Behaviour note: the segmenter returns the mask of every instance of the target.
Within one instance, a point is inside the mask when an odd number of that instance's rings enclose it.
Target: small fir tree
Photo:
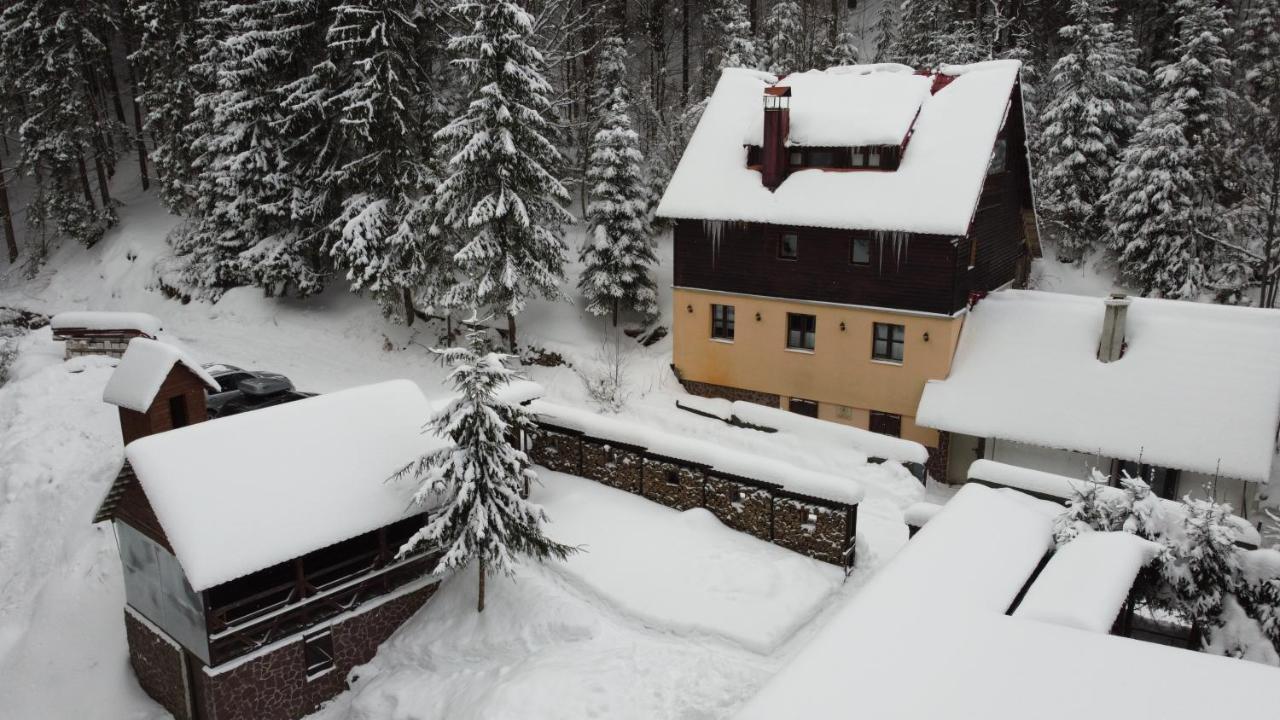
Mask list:
[[[601,125],[591,143],[588,171],[587,233],[579,256],[584,266],[578,285],[587,300],[587,311],[596,315],[611,315],[613,324],[617,326],[620,309],[630,309],[649,317],[657,314],[657,290],[649,269],[657,261],[647,217],[646,190],[638,134],[631,128],[630,108],[624,81],[626,50],[620,38],[606,38],[599,60],[600,87],[612,88],[601,111]]]
[[[1074,0],[1070,9],[1072,24],[1062,28],[1059,35],[1069,44],[1068,51],[1054,65],[1050,75],[1050,99],[1041,119],[1042,172],[1038,184],[1045,214],[1054,225],[1059,260],[1078,262],[1092,249],[1103,245],[1108,238],[1103,199],[1122,151],[1138,126],[1145,73],[1137,68],[1137,51],[1129,31],[1116,28],[1110,19],[1115,12],[1101,0]]]
[[[898,12],[900,4],[892,0],[884,0],[881,4],[872,28],[873,40],[875,47],[874,62],[881,63],[898,61],[893,53],[899,32],[899,25]]]
[[[853,34],[846,30],[841,29],[832,41],[824,44],[821,61],[826,68],[853,65],[858,63],[860,54],[856,39]]]
[[[447,157],[446,176],[437,189],[437,208],[443,229],[453,235],[459,247],[452,260],[464,281],[453,286],[443,299],[448,307],[487,306],[508,316],[508,343],[516,348],[515,317],[532,297],[558,298],[564,276],[565,248],[562,225],[572,219],[565,209],[570,195],[557,175],[563,160],[555,145],[556,130],[552,122],[551,87],[543,75],[543,55],[534,45],[534,20],[517,2],[460,0],[453,7],[454,14],[466,20],[467,33],[451,38],[448,44],[470,93],[466,111],[436,133]]]
[[[1235,533],[1227,521],[1231,516],[1231,507],[1205,500],[1186,498],[1187,514],[1185,533],[1178,545],[1170,573],[1174,590],[1183,610],[1202,631],[1217,623],[1222,613],[1224,600],[1235,592],[1240,577],[1240,561],[1238,548],[1234,545]]]
[[[484,332],[475,328],[468,333],[468,347],[434,350],[441,360],[453,366],[448,377],[459,395],[428,424],[431,432],[450,441],[449,446],[433,451],[401,470],[396,477],[412,476],[420,484],[413,503],[432,508],[427,524],[403,545],[401,555],[423,546],[442,548],[441,567],[457,571],[476,561],[479,575],[477,612],[484,611],[486,576],[495,572],[512,576],[517,555],[541,560],[566,558],[575,549],[546,537],[543,526],[549,520],[543,509],[525,499],[521,492],[537,479],[526,453],[511,444],[513,439],[533,435],[536,425],[527,410],[500,400],[496,392],[519,376],[505,365],[510,356],[487,351]]]
[[[781,0],[772,4],[765,19],[763,27],[767,52],[766,69],[770,72],[779,75],[795,72],[802,69],[802,43],[804,35],[801,22],[801,8],[796,0]]]
[[[1226,117],[1230,92],[1226,84],[1231,65],[1222,44],[1228,29],[1225,10],[1210,0],[1178,0],[1178,39],[1174,61],[1157,69],[1154,79],[1157,89],[1150,114],[1144,118],[1128,148],[1123,152],[1106,196],[1107,215],[1122,274],[1146,293],[1178,298],[1197,298],[1205,285],[1212,252],[1211,239],[1216,237],[1223,211],[1221,200],[1222,169],[1220,164],[1231,130]]]

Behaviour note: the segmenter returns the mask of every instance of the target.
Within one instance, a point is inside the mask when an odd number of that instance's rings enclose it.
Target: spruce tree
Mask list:
[[[872,27],[873,39],[875,46],[874,62],[878,63],[895,62],[894,50],[899,32],[899,24],[898,11],[901,3],[890,0],[884,0],[881,5]]]
[[[1256,0],[1249,7],[1243,21],[1237,53],[1237,78],[1240,100],[1236,105],[1237,126],[1240,130],[1234,151],[1240,170],[1242,200],[1233,218],[1235,226],[1240,229],[1240,241],[1262,258],[1256,269],[1261,285],[1260,299],[1262,307],[1274,307],[1280,290],[1280,188],[1280,0]],[[1236,261],[1243,260],[1237,253]]]
[[[533,18],[514,0],[458,0],[452,10],[468,24],[466,32],[448,41],[456,66],[463,74],[469,97],[466,110],[437,133],[447,157],[446,176],[436,191],[442,228],[456,237],[459,248],[452,258],[464,280],[445,295],[448,306],[487,306],[508,316],[508,343],[515,348],[515,317],[532,297],[559,298],[564,277],[565,247],[562,224],[572,219],[564,208],[570,197],[558,175],[562,159],[555,145],[556,130],[552,122],[551,87],[545,79],[543,54],[534,46]]]
[[[833,41],[825,44],[821,59],[822,65],[826,68],[853,65],[859,62],[859,51],[856,40],[852,33],[842,29],[835,37]]]
[[[751,32],[751,27],[746,8],[741,0],[710,0],[709,6],[705,10],[703,16],[703,33],[706,55],[703,60],[705,92],[708,96],[713,90],[720,71],[730,67],[759,68],[761,64],[761,52]]]
[[[593,137],[589,154],[587,180],[587,230],[580,256],[584,267],[578,284],[587,301],[586,310],[594,315],[610,315],[616,327],[621,309],[633,310],[649,317],[657,315],[657,289],[649,271],[657,259],[647,218],[646,190],[638,135],[631,127],[630,105],[625,85],[626,49],[620,37],[605,39],[598,63],[599,87],[612,88],[598,112],[601,118],[600,128]]]
[[[415,17],[419,0],[349,0],[337,8],[327,38],[330,63],[338,68],[335,92],[323,101],[342,129],[344,153],[335,169],[325,174],[323,184],[338,189],[342,209],[333,224],[334,238],[327,250],[340,268],[345,268],[353,289],[370,293],[388,314],[398,313],[411,325],[414,318],[414,293],[428,283],[432,271],[448,267],[440,233],[433,228],[432,192],[438,180],[431,135],[440,128],[442,113],[433,84],[422,24]]]
[[[1196,626],[1203,631],[1216,622],[1221,613],[1225,598],[1234,592],[1239,583],[1240,569],[1239,551],[1234,542],[1234,530],[1226,523],[1231,517],[1231,507],[1209,501],[1186,498],[1187,518],[1184,537],[1178,542],[1170,574],[1181,609]]]
[[[523,555],[539,560],[566,558],[575,549],[547,538],[542,527],[549,520],[542,508],[522,498],[522,491],[537,479],[526,452],[511,444],[514,439],[533,436],[537,427],[527,409],[501,401],[496,393],[518,376],[506,366],[511,356],[486,351],[484,331],[475,328],[468,333],[467,347],[433,351],[452,368],[447,377],[459,395],[428,423],[430,432],[450,441],[448,446],[427,454],[400,471],[398,477],[412,475],[421,485],[414,498],[415,504],[435,506],[426,525],[407,541],[400,551],[403,555],[421,546],[442,548],[440,567],[456,571],[476,561],[479,574],[477,611],[484,611],[486,575],[498,572],[513,576],[516,557]]]
[[[890,48],[889,54],[893,60],[917,67],[936,68],[945,63],[967,63],[990,58],[990,49],[979,37],[977,24],[964,15],[953,0],[906,0],[902,5],[898,26],[898,33]]]
[[[1044,215],[1053,223],[1059,260],[1080,261],[1092,248],[1103,246],[1108,239],[1103,199],[1121,153],[1138,126],[1145,73],[1136,67],[1137,51],[1127,30],[1117,29],[1110,19],[1115,12],[1101,0],[1074,0],[1070,9],[1072,24],[1060,29],[1061,37],[1069,43],[1068,51],[1054,64],[1050,77],[1050,99],[1041,120],[1042,171],[1038,183]]]
[[[1142,288],[1144,293],[1179,298],[1197,298],[1205,285],[1212,252],[1211,242],[1218,232],[1223,209],[1220,199],[1222,175],[1221,161],[1231,130],[1226,117],[1230,92],[1226,85],[1230,67],[1222,41],[1228,31],[1225,11],[1210,0],[1178,0],[1178,36],[1175,59],[1157,70],[1154,79],[1157,90],[1150,114],[1144,118],[1128,148],[1123,153],[1106,196],[1107,214],[1123,277]]]
[[[803,32],[801,24],[801,8],[796,0],[780,0],[771,5],[763,25],[767,55],[766,69],[773,74],[781,75],[803,70],[802,52]]]

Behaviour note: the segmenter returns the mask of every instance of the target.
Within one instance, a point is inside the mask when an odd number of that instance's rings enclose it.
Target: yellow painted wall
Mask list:
[[[926,380],[946,378],[964,318],[926,316],[878,310],[742,296],[698,290],[677,289],[673,291],[673,362],[686,380],[779,394],[784,408],[789,397],[819,401],[819,417],[866,428],[871,410],[902,415],[902,437],[936,447],[937,431],[915,425],[914,417]],[[905,326],[904,361],[900,364],[871,360],[873,325],[877,321]],[[815,349],[811,352],[786,349],[786,321],[788,312],[816,315]],[[712,303],[735,306],[735,337],[732,343],[710,338]],[[843,418],[840,407],[852,409]]]

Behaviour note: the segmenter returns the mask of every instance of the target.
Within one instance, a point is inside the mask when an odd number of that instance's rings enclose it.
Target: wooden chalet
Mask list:
[[[304,716],[345,688],[348,670],[371,659],[377,647],[436,591],[436,554],[427,550],[401,556],[398,551],[425,520],[410,502],[414,488],[386,480],[396,469],[439,443],[419,431],[430,410],[417,387],[405,380],[367,386],[207,422],[197,407],[180,423],[170,404],[202,403],[199,369],[179,357],[170,364],[148,361],[146,340],[134,340],[107,388],[106,400],[120,404],[127,461],[94,520],[113,522],[120,550],[126,595],[125,622],[132,665],[143,688],[179,720],[287,720]],[[139,411],[148,389],[154,387],[154,397]]]
[[[915,423],[916,407],[926,380],[946,377],[969,303],[988,291],[1024,282],[1037,244],[1017,61],[999,61],[923,72],[896,65],[867,65],[806,72],[779,78],[752,71],[726,69],[664,195],[657,214],[675,220],[673,363],[686,388],[694,394],[755,402],[918,441],[931,449],[931,469],[940,477],[946,456],[938,432]]]

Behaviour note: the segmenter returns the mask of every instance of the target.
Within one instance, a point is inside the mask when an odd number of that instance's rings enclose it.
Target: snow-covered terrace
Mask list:
[[[775,720],[782,717],[861,717],[891,719],[985,718],[989,720],[1076,720],[1087,717],[1171,718],[1194,717],[1267,717],[1274,713],[1274,699],[1260,689],[1280,684],[1280,671],[1264,665],[1177,649],[1004,614],[1050,543],[1051,517],[995,489],[967,484],[863,590],[846,603],[816,637],[744,707],[739,720]],[[1213,692],[1193,693],[1158,692],[1169,687],[1213,688]]]
[[[785,79],[793,85],[790,122],[795,143],[869,144],[874,140],[900,144],[913,116],[915,128],[898,170],[890,172],[831,172],[812,168],[791,173],[773,193],[762,184],[760,171],[748,168],[743,140],[756,138],[762,121],[764,89],[778,80],[770,74],[744,69],[725,69],[659,205],[658,215],[678,219],[740,221],[850,229],[884,230],[960,236],[966,234],[983,186],[994,142],[1004,122],[1020,66],[1017,61],[1001,60],[962,66],[943,66],[940,72],[956,78],[933,95],[928,94],[930,78],[913,75],[894,65],[858,66],[810,72]],[[920,212],[921,202],[927,202],[930,212]]]
[[[1096,358],[1104,315],[1103,299],[1046,292],[1005,290],[986,297],[968,315],[948,379],[927,382],[918,410],[919,425],[980,437],[991,437],[1261,483],[1271,475],[1280,407],[1280,311],[1133,297],[1129,309],[1123,358],[1106,364]]]

